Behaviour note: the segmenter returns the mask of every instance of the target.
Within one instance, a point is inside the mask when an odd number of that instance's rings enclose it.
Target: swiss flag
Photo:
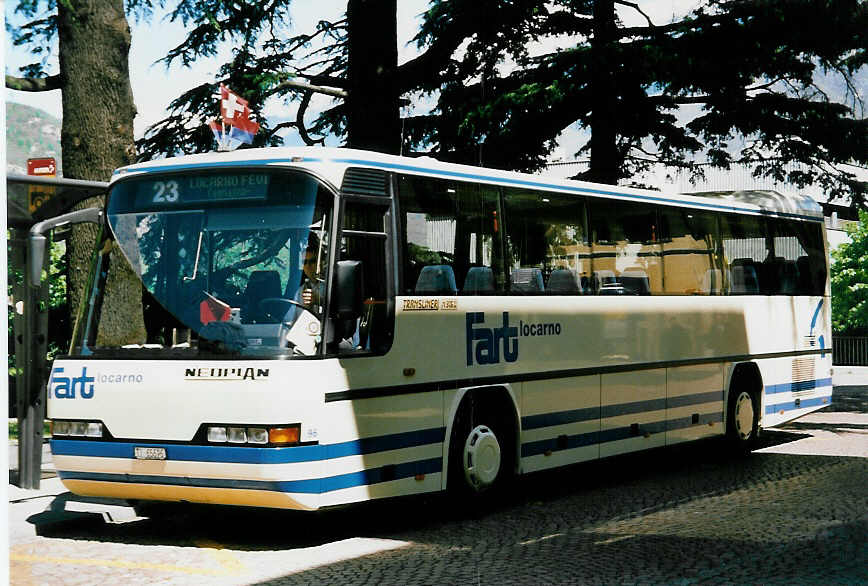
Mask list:
[[[254,121],[250,119],[251,112],[248,101],[240,97],[223,84],[220,84],[220,106],[223,123],[233,127],[232,136],[246,143],[252,143],[253,137],[258,131],[260,125]]]

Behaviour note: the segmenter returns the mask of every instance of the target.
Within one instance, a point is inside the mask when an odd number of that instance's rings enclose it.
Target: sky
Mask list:
[[[191,69],[178,65],[167,69],[165,65],[156,63],[170,48],[179,44],[184,36],[184,28],[178,23],[169,23],[165,11],[156,11],[150,22],[130,22],[132,37],[130,56],[131,83],[138,113],[134,123],[135,137],[140,138],[148,126],[165,117],[169,103],[184,91],[203,83],[214,82],[219,65],[231,54],[231,47],[225,46],[216,57],[197,61]],[[339,19],[346,7],[346,0],[295,0],[290,9],[293,31],[310,31],[319,19]],[[399,64],[418,54],[414,44],[410,43],[421,22],[421,16],[428,6],[428,0],[398,0],[398,26]],[[645,0],[638,3],[657,25],[665,24],[699,4],[693,0]],[[61,119],[61,99],[59,90],[48,92],[22,92],[7,90],[5,101],[23,103],[43,110]],[[26,51],[12,46],[10,37],[4,33],[6,73],[19,76],[18,67],[31,62],[32,58]],[[562,139],[563,147],[554,158],[570,158],[581,139],[579,131],[574,128],[566,130]],[[279,101],[267,104],[263,114],[267,117],[286,119],[295,116],[294,106],[287,107]],[[618,7],[619,14],[626,24],[641,24],[645,19],[628,7]],[[14,12],[17,0],[5,0],[4,5],[7,22],[14,26],[23,22]],[[309,112],[311,120],[318,108],[325,108],[330,102],[330,98],[319,96],[314,99]],[[294,130],[289,130],[285,138],[287,144],[301,144]]]

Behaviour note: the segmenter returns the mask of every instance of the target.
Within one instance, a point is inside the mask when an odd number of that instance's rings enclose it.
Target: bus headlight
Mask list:
[[[88,428],[88,423],[84,422],[72,421],[74,422],[69,422],[69,435],[74,436],[85,436]]]
[[[253,444],[264,445],[268,444],[282,446],[299,444],[301,436],[300,429],[300,424],[284,425],[272,427],[239,427],[227,425],[208,425],[206,429],[205,438],[210,443]]]
[[[228,430],[228,441],[231,443],[247,443],[247,436],[245,428],[231,427]]]
[[[249,443],[260,444],[264,444],[268,443],[268,430],[264,428],[247,428],[247,440]]]
[[[100,422],[57,420],[51,422],[51,435],[57,437],[63,436],[82,437],[100,439],[104,437],[104,424]]]
[[[227,428],[225,427],[208,427],[207,434],[207,438],[209,442],[227,442],[228,437]]]

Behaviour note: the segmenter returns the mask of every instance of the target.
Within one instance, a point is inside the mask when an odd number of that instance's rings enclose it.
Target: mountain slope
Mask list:
[[[61,122],[46,112],[23,104],[6,102],[6,133],[7,173],[26,174],[26,162],[28,158],[39,157],[55,157],[58,165],[58,175],[61,175],[61,151],[60,142]]]

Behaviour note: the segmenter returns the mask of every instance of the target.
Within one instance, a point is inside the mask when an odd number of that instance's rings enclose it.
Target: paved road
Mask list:
[[[150,584],[640,584],[860,584],[868,579],[868,387],[838,388],[832,407],[765,434],[762,447],[745,459],[730,458],[702,444],[620,458],[522,478],[511,495],[460,514],[451,511],[441,498],[406,499],[317,514],[201,507],[173,508],[168,517],[139,518],[121,502],[85,502],[65,492],[56,479],[44,480],[42,492],[10,490],[11,579],[13,584],[86,584],[101,583]]]

